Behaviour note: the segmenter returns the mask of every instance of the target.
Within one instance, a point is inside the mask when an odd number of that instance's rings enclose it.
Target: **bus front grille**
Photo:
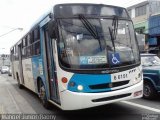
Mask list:
[[[95,85],[90,85],[89,88],[92,89],[101,89],[112,88],[117,87],[128,84],[129,82],[129,80],[125,81],[123,81],[110,83],[99,84]]]
[[[101,98],[92,100],[92,102],[100,102],[112,100],[118,99],[130,96],[132,93],[128,93],[126,94],[118,95],[109,97]]]

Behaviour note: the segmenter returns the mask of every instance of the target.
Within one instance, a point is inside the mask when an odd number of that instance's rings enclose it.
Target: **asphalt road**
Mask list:
[[[160,120],[160,97],[155,98],[157,99],[152,100],[138,99],[127,101],[123,101],[106,105],[82,110],[70,111],[63,111],[54,106],[53,105],[51,110],[46,110],[41,104],[39,99],[37,95],[25,88],[24,89],[20,89],[18,88],[16,80],[14,80],[10,77],[5,74],[1,75],[0,76],[0,114],[24,114],[22,115],[31,114],[36,114],[40,115],[41,114],[49,114],[53,115],[55,120],[72,120],[70,119],[77,120],[85,120],[83,119],[90,120],[141,120]]]

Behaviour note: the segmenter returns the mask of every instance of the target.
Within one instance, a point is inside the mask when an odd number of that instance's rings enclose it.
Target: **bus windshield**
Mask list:
[[[139,52],[134,32],[133,24],[130,20],[120,19],[115,20],[113,16],[113,18],[87,18],[83,16],[80,16],[82,17],[63,19],[59,19],[59,38],[58,42],[59,52],[59,57],[62,65],[67,68],[74,69],[96,69],[125,66],[138,63],[140,60],[139,56]],[[114,62],[113,58],[113,55],[115,55],[117,61]]]

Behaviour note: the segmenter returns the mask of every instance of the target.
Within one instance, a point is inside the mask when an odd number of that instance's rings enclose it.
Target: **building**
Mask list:
[[[0,57],[0,66],[6,65],[4,66],[10,66],[10,55],[6,54],[1,54]]]
[[[127,8],[129,14],[133,21],[135,30],[137,33],[141,34],[143,33],[148,34],[148,26],[149,10],[149,3],[148,1],[144,1],[144,2],[131,6]]]
[[[160,48],[160,1],[151,0],[147,0],[145,1],[135,5],[133,5],[127,8],[128,11],[131,18],[132,18],[134,25],[135,31],[140,34],[145,34],[145,46],[149,46],[147,47],[146,47],[150,53],[154,53],[159,54]]]
[[[149,23],[148,25],[149,21],[148,22],[149,14],[149,1],[145,1],[143,2],[142,2],[138,4],[133,5],[127,8],[129,14],[133,22],[135,30],[137,33],[138,34],[141,36],[143,36],[140,34],[145,34],[143,35],[144,37],[145,38],[137,36],[139,45],[140,46],[140,50],[143,51],[147,50],[149,48],[145,46],[148,46],[147,42],[148,40],[148,27]],[[144,43],[143,45],[141,44]],[[139,39],[140,38],[142,39]]]
[[[154,48],[154,53],[158,54],[160,57],[160,1],[150,1],[150,10],[149,25],[149,43],[152,48]]]

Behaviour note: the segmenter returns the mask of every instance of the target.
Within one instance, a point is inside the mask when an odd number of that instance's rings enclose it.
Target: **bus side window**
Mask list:
[[[40,41],[39,41],[35,43],[35,53],[36,55],[40,54]]]
[[[40,53],[40,32],[39,27],[36,27],[32,32],[32,41],[31,39],[32,43],[31,48],[30,48],[32,56],[37,55],[41,54]]]

